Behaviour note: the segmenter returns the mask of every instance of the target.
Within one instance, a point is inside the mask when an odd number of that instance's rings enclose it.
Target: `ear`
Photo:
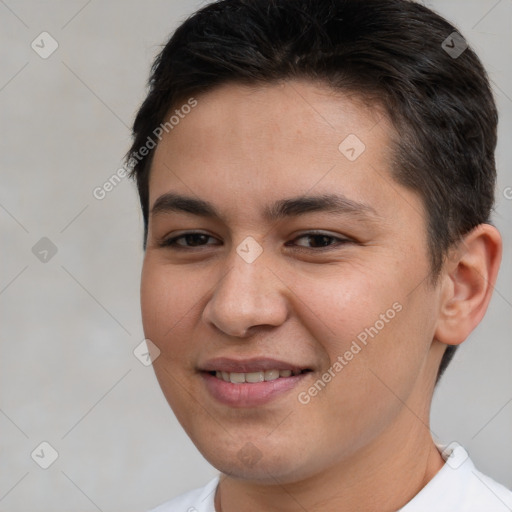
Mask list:
[[[480,224],[467,234],[463,238],[452,251],[446,262],[440,278],[442,282],[440,309],[434,338],[447,345],[458,345],[464,341],[483,318],[491,298],[500,265],[502,252],[502,239],[497,229],[489,224]]]

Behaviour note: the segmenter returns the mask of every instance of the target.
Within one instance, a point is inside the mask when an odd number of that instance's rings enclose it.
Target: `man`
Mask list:
[[[456,349],[482,319],[489,302],[501,259],[501,237],[490,221],[495,180],[496,110],[485,72],[479,60],[453,26],[420,4],[404,0],[224,0],[206,6],[179,27],[154,64],[149,93],[134,122],[134,141],[129,158],[138,186],[146,228],[141,297],[144,332],[156,354],[154,368],[161,387],[179,421],[203,456],[222,473],[209,484],[159,507],[157,511],[398,511],[512,511],[512,492],[479,472],[459,445],[442,446],[429,431],[429,413],[434,386]]]

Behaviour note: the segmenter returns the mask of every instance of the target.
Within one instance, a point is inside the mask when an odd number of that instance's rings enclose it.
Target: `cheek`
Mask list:
[[[141,280],[141,303],[142,319],[145,336],[153,341],[164,353],[169,351],[170,346],[177,333],[183,330],[184,326],[189,322],[205,291],[199,288],[200,283],[187,278],[180,269],[172,266],[159,264],[153,256],[147,255],[143,266]]]
[[[378,403],[389,392],[379,377],[399,393],[406,393],[418,376],[431,343],[435,317],[433,308],[425,306],[432,303],[432,295],[421,286],[410,294],[410,280],[397,271],[369,273],[355,272],[321,277],[317,276],[295,280],[293,290],[296,298],[294,309],[302,324],[317,343],[316,353],[321,345],[325,355],[321,370],[335,376],[328,387],[337,395],[331,397],[336,403],[345,405],[366,402]],[[329,375],[324,376],[331,382]]]
[[[363,342],[370,336],[366,329],[372,327],[377,322],[378,331],[384,331],[398,314],[392,305],[400,295],[399,290],[400,286],[395,281],[393,284],[379,276],[354,270],[336,268],[330,273],[296,276],[291,287],[293,296],[295,313],[312,334],[317,342],[324,346],[332,360],[349,349],[352,341],[358,339]],[[380,318],[384,314],[384,321]]]

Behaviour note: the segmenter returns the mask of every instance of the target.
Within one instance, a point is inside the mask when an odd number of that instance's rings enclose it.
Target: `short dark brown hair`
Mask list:
[[[490,222],[496,177],[494,154],[497,136],[497,111],[485,69],[479,59],[452,25],[433,11],[418,3],[407,0],[219,0],[201,9],[179,26],[154,62],[149,83],[150,90],[136,117],[133,128],[134,141],[128,156],[138,188],[145,224],[144,247],[147,239],[149,174],[154,147],[141,157],[139,150],[146,145],[171,110],[188,99],[228,82],[255,85],[304,78],[323,83],[338,91],[354,93],[367,100],[383,106],[396,130],[393,173],[397,182],[417,192],[422,198],[427,214],[427,233],[433,283],[439,274],[449,248],[478,224]],[[445,352],[438,375],[438,380],[452,357],[456,347],[449,346]]]

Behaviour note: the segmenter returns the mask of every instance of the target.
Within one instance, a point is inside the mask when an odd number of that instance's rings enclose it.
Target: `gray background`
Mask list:
[[[143,366],[132,351],[144,339],[140,321],[138,288],[142,256],[142,221],[134,184],[126,178],[100,201],[91,192],[117,171],[130,144],[130,122],[143,97],[151,61],[176,25],[204,2],[173,0],[128,1],[100,0],[44,1],[0,0],[0,173],[0,222],[2,238],[0,274],[1,354],[0,363],[0,512],[79,511],[140,512],[192,487],[203,485],[216,471],[205,462],[182,431],[161,394],[151,368]],[[512,266],[512,199],[512,169],[512,43],[512,0],[463,0],[425,2],[455,22],[485,63],[493,83],[501,115],[498,159],[499,175],[495,221],[504,236],[505,258],[488,315],[460,350],[435,394],[431,428],[441,441],[463,443],[481,471],[512,487]],[[60,456],[47,470],[41,469],[30,456],[43,440],[51,444]],[[60,46],[48,59],[41,58],[30,46],[43,30],[49,32]],[[43,236],[51,240],[58,252],[43,262],[31,250]],[[51,455],[36,449],[40,462]]]

